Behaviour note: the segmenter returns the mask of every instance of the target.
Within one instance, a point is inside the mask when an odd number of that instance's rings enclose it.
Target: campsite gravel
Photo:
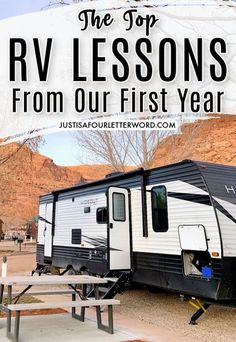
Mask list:
[[[122,305],[117,307],[116,306],[116,311],[134,319],[137,319],[150,324],[150,329],[152,329],[152,324],[166,329],[173,332],[173,335],[177,333],[187,337],[206,342],[232,342],[236,341],[236,309],[216,306],[211,306],[205,315],[200,318],[198,325],[193,326],[188,324],[191,317],[195,310],[195,309],[186,302],[182,302],[178,296],[174,294],[162,292],[153,293],[146,289],[132,289],[119,296]]]

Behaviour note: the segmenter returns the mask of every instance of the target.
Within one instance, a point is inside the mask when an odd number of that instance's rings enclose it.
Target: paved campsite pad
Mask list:
[[[71,318],[70,314],[62,314],[60,315],[39,316],[27,317],[23,317],[21,321],[20,338],[20,342],[50,342],[56,340],[58,342],[73,342],[77,341],[84,342],[110,342],[133,341],[136,337],[132,334],[124,333],[116,330],[114,335],[109,334],[96,328],[96,322],[88,319],[84,323]],[[2,328],[5,327],[6,321],[5,319],[0,319],[0,342],[10,342],[5,336],[6,330]]]

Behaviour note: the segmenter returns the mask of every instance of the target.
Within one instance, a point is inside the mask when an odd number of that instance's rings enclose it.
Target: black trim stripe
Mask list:
[[[176,198],[182,200],[190,201],[196,203],[202,204],[210,206],[212,205],[209,195],[204,195],[196,194],[186,193],[168,192],[168,196],[171,197]]]

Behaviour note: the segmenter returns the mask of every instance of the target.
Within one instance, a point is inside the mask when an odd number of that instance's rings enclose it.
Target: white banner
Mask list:
[[[106,119],[112,116],[120,117],[124,119],[168,118],[185,115],[197,118],[205,113],[216,113],[235,114],[236,44],[236,9],[233,1],[146,1],[132,2],[119,0],[82,2],[73,5],[7,19],[0,21],[0,136],[4,138],[15,135],[28,134],[37,130],[41,132],[47,128],[59,129],[60,121],[72,122],[86,120]]]

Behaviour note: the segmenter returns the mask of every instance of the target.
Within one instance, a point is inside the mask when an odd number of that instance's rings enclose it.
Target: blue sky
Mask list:
[[[75,165],[79,164],[79,150],[71,133],[66,132],[51,134],[44,137],[46,143],[41,147],[39,152],[53,159],[56,164],[61,165]],[[44,8],[51,3],[56,3],[60,1],[56,0],[0,0],[0,19],[16,16],[31,12],[39,11]],[[65,0],[68,4],[72,0]]]
[[[46,142],[40,149],[40,153],[49,157],[52,158],[57,165],[77,165],[81,163],[79,160],[79,148],[77,145],[72,133],[70,132],[62,132],[58,133],[50,134],[44,136]]]

